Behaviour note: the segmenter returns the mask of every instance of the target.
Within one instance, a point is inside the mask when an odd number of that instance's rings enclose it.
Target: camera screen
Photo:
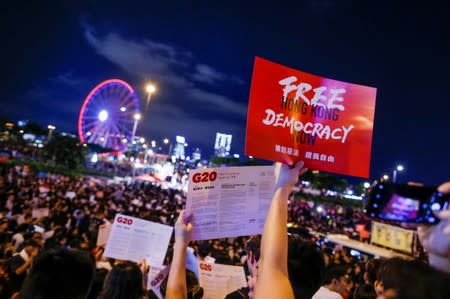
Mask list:
[[[419,200],[402,196],[394,193],[389,200],[380,215],[381,218],[386,219],[400,221],[409,221],[414,220],[417,218],[419,210],[419,204],[420,204]]]
[[[353,256],[359,256],[362,254],[360,252],[352,249],[350,251],[350,255]]]

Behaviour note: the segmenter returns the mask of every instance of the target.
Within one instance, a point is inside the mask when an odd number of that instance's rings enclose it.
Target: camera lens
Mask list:
[[[441,204],[439,203],[433,203],[431,207],[431,210],[435,211],[439,211],[441,208]]]

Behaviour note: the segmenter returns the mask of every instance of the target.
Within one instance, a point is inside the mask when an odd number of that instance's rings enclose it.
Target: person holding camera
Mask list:
[[[436,269],[445,272],[450,273],[450,209],[435,213],[440,220],[440,222],[436,225],[432,225],[428,226],[424,225],[419,226],[417,230],[419,238],[423,246],[428,253],[429,259],[429,264]],[[439,186],[437,191],[445,194],[450,194],[450,181]]]

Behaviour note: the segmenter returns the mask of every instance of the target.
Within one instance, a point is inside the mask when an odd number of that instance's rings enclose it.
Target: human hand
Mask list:
[[[96,247],[94,250],[94,254],[95,258],[96,261],[100,261],[102,258],[104,251],[104,249],[101,245],[100,247]]]
[[[175,241],[186,247],[187,247],[192,237],[192,229],[193,229],[191,221],[193,216],[189,217],[188,218],[185,214],[185,210],[181,211],[179,216],[175,224]]]
[[[305,173],[309,169],[303,167],[305,162],[299,161],[291,168],[290,166],[276,162],[274,171],[276,180],[276,187],[281,188],[286,187],[290,189],[297,183],[299,176]]]
[[[450,273],[450,209],[435,213],[440,220],[439,224],[430,226],[420,225],[417,230],[419,238],[423,246],[429,254],[429,261],[432,266],[443,271]],[[450,194],[450,182],[447,182],[438,187],[438,191],[446,194]]]
[[[144,275],[148,273],[150,269],[150,267],[147,263],[145,259],[142,260],[142,261],[138,263],[138,265],[141,270],[141,271]]]
[[[30,258],[35,258],[39,253],[39,249],[37,248],[33,248],[30,253]]]
[[[249,291],[248,295],[249,299],[253,299],[255,295],[255,289],[257,281],[257,275],[249,275],[251,276],[247,276],[247,281],[249,289]]]

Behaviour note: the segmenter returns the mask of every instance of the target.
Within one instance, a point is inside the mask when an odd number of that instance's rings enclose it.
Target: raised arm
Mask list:
[[[276,188],[264,227],[261,245],[261,256],[259,262],[259,274],[256,286],[255,295],[255,299],[268,298],[281,298],[285,299],[294,298],[293,292],[288,277],[287,261],[288,251],[287,228],[287,207],[288,197],[293,187],[298,180],[298,176],[307,171],[303,167],[304,163],[300,160],[293,168],[277,163],[275,167]]]
[[[175,225],[175,242],[172,262],[167,285],[166,296],[167,299],[187,299],[186,271],[186,253],[187,247],[192,237],[192,224],[188,222],[185,215],[185,211],[182,211]]]

